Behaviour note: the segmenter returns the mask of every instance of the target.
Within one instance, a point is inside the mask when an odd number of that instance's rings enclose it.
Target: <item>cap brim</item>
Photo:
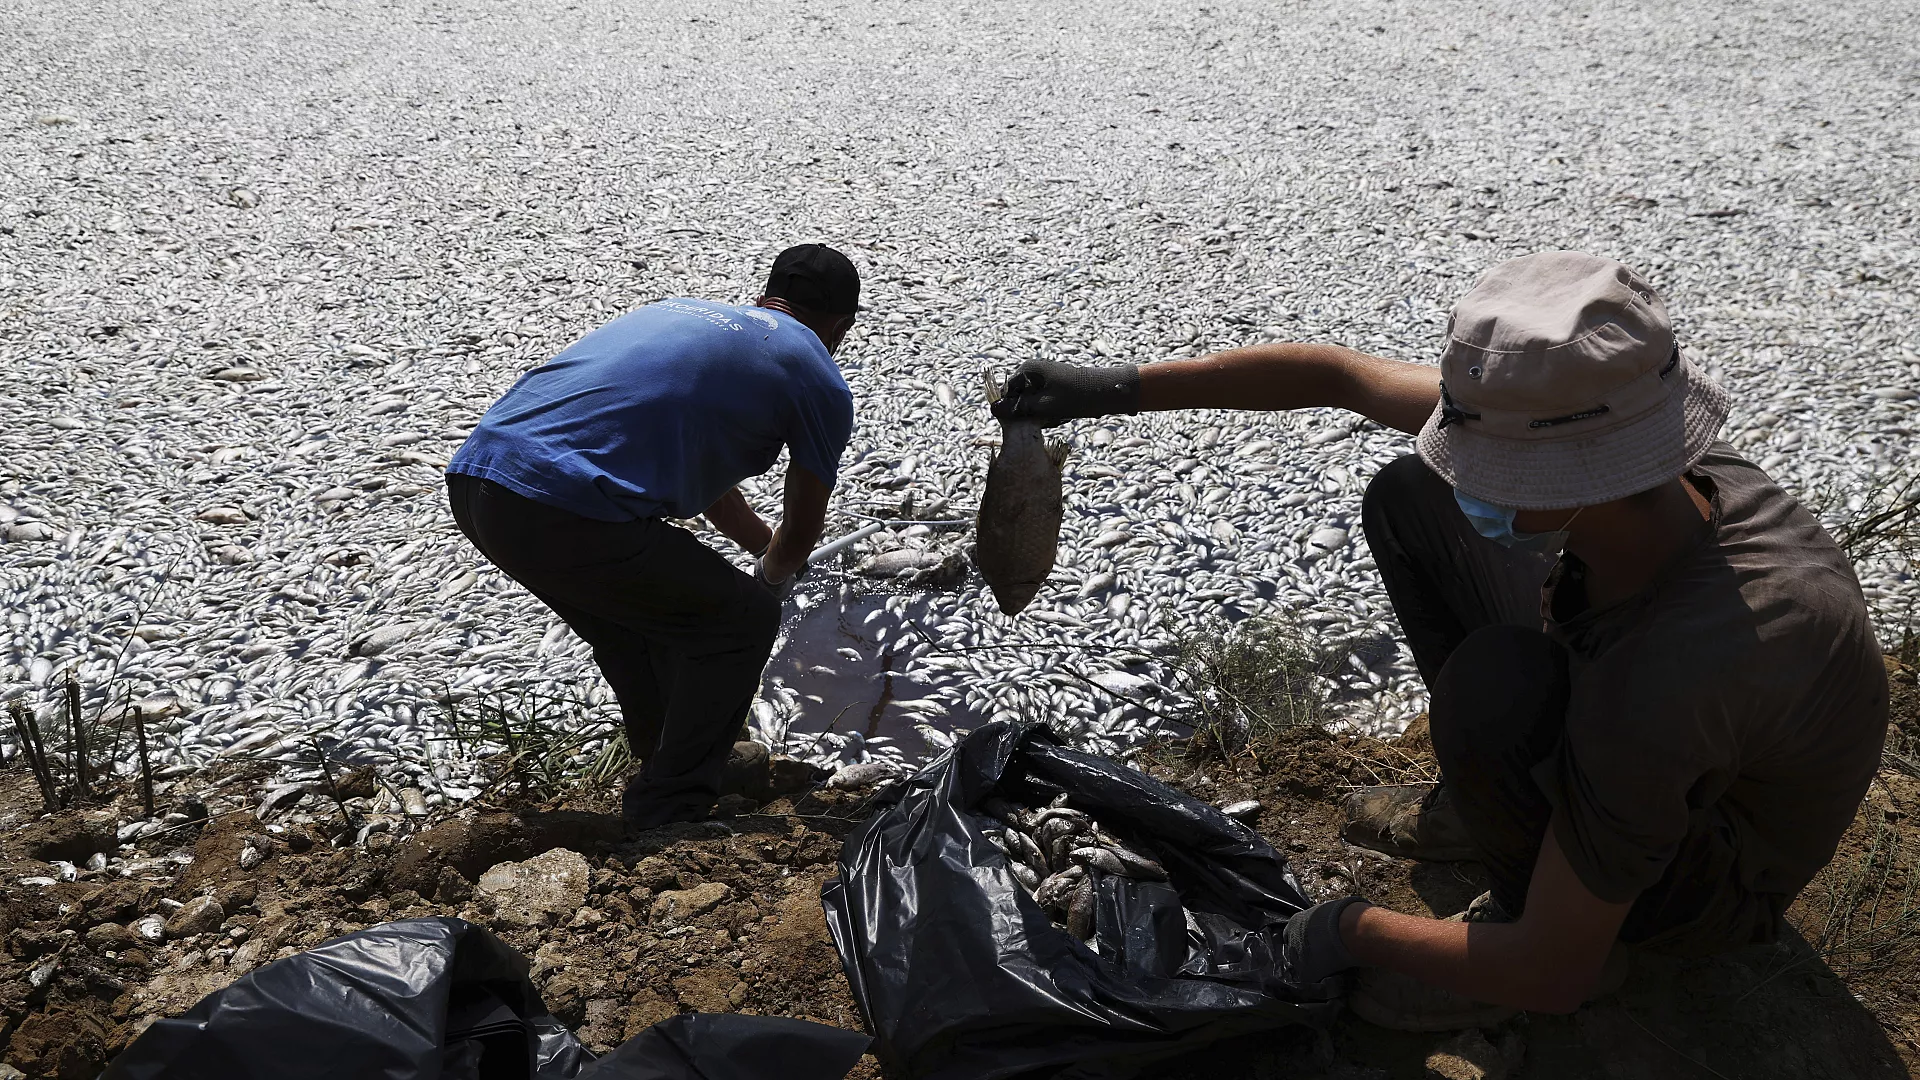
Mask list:
[[[1688,387],[1653,411],[1590,436],[1510,438],[1475,430],[1471,420],[1440,427],[1438,407],[1417,436],[1417,449],[1424,462],[1459,491],[1499,506],[1528,510],[1562,509],[1603,503],[1645,491],[1681,474],[1702,458],[1715,441],[1730,407],[1726,392],[1681,350]]]

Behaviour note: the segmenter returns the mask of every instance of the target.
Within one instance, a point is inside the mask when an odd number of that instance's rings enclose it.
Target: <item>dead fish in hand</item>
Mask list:
[[[1045,440],[1040,422],[1029,420],[1002,420],[1002,445],[989,461],[986,485],[976,524],[977,549],[975,559],[1004,614],[1015,615],[1029,604],[1054,567],[1063,507],[1062,472],[1069,450],[1064,442]],[[989,372],[985,377],[989,403],[999,400],[1001,389]]]

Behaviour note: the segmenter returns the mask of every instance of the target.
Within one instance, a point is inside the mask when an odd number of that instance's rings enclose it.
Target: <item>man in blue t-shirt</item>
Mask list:
[[[776,636],[781,601],[818,539],[839,462],[854,425],[851,393],[832,358],[858,311],[859,279],[852,262],[832,248],[809,244],[788,249],[776,257],[764,295],[751,307],[671,298],[632,311],[584,337],[522,379],[489,409],[446,470],[450,500],[457,525],[488,559],[545,603],[589,644],[621,707],[631,750],[645,764],[623,793],[623,814],[639,829],[704,816],[715,802],[728,753],[740,733]],[[735,484],[772,467],[784,445],[790,451],[781,524],[772,530],[749,506]],[[702,516],[756,558],[751,578],[667,519]]]

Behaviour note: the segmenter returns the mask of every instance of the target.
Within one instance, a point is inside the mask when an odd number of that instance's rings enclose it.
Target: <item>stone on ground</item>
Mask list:
[[[556,848],[524,861],[499,863],[483,873],[476,887],[477,896],[491,903],[495,918],[506,925],[533,927],[550,926],[575,912],[585,901],[590,883],[590,869],[582,854],[567,849]]]

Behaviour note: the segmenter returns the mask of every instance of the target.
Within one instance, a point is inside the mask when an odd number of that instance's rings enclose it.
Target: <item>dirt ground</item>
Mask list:
[[[857,1030],[862,1023],[827,935],[818,897],[846,834],[864,816],[869,792],[824,792],[774,801],[751,815],[625,837],[608,806],[587,801],[530,808],[472,808],[406,837],[374,832],[362,846],[340,849],[312,831],[271,831],[245,811],[195,819],[185,785],[166,794],[189,818],[171,833],[144,839],[129,874],[76,870],[76,880],[45,883],[51,857],[83,865],[91,849],[112,851],[110,803],[48,819],[25,767],[0,769],[0,1022],[5,1062],[30,1077],[90,1078],[156,1018],[179,1013],[252,968],[365,926],[400,918],[454,913],[487,926],[528,956],[546,1004],[595,1050],[606,1050],[677,1010],[730,1011],[799,1017]],[[1783,942],[1705,961],[1639,955],[1623,989],[1568,1016],[1525,1016],[1482,1034],[1406,1035],[1344,1017],[1326,1036],[1298,1030],[1236,1040],[1160,1073],[1181,1080],[1395,1080],[1420,1077],[1685,1078],[1907,1077],[1920,1067],[1920,715],[1914,669],[1892,664],[1898,721],[1881,774],[1835,860],[1789,912],[1795,932]],[[1418,865],[1364,853],[1337,840],[1339,796],[1356,784],[1421,778],[1430,768],[1418,731],[1396,744],[1309,734],[1232,765],[1160,763],[1151,769],[1206,800],[1261,799],[1258,827],[1284,851],[1316,894],[1359,893],[1402,910],[1443,915],[1462,909],[1482,888],[1472,865]],[[584,900],[550,916],[502,907],[480,881],[490,868],[561,848],[585,857]],[[169,922],[161,941],[141,936],[142,919],[157,915]],[[870,1057],[853,1074],[867,1080],[885,1075]]]

